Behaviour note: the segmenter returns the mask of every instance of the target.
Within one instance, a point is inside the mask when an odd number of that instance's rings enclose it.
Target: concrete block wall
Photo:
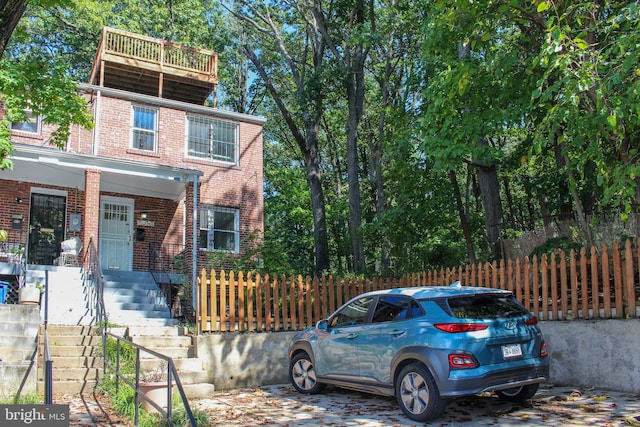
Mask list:
[[[640,393],[640,359],[637,355],[640,351],[640,319],[609,319],[602,320],[551,321],[539,323],[544,337],[547,342],[551,360],[550,370],[551,382],[558,385],[589,387],[594,387],[632,393]]]
[[[28,395],[37,392],[38,333],[40,322],[40,306],[31,305],[0,304],[0,385],[0,400],[9,400],[18,395]]]
[[[549,349],[551,359],[550,382],[556,385],[598,388],[633,393],[640,393],[640,319],[627,320],[559,321],[541,322],[540,326]],[[294,332],[278,332],[274,333],[228,334],[214,334],[197,337],[197,356],[204,360],[210,377],[209,381],[219,390],[275,384],[288,383],[288,344]]]

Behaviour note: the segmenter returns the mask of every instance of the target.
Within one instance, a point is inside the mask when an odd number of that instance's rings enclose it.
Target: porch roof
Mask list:
[[[33,146],[14,143],[14,150],[11,155],[14,165],[13,170],[0,170],[0,179],[51,185],[85,190],[85,169],[96,169],[101,170],[100,191],[167,199],[177,201],[184,197],[187,183],[203,175],[203,171],[152,164],[147,164],[128,160],[108,158],[68,152],[54,148]]]

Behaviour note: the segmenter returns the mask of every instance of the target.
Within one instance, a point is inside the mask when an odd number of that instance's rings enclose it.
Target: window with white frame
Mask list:
[[[132,135],[132,148],[141,150],[156,151],[158,115],[158,110],[155,108],[147,106],[133,105],[133,112]]]
[[[20,132],[38,133],[40,132],[41,120],[40,116],[34,116],[30,110],[25,110],[24,112],[25,116],[24,121],[11,123],[11,130],[22,131]]]
[[[206,205],[202,205],[200,212],[200,221],[199,248],[211,251],[224,251],[238,253],[240,241],[239,214],[239,210],[235,209]]]
[[[203,158],[233,163],[237,163],[238,141],[238,125],[232,122],[201,116],[187,115],[188,125],[188,156]]]

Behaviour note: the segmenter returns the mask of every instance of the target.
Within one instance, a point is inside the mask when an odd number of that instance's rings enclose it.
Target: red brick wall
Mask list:
[[[97,109],[96,128],[92,131],[73,126],[66,150],[91,155],[94,143],[97,156],[114,158],[203,171],[199,184],[199,203],[240,209],[241,245],[250,233],[257,231],[261,238],[263,230],[263,200],[262,183],[263,177],[262,136],[262,126],[239,121],[239,160],[238,165],[186,157],[186,134],[187,116],[185,111],[158,106],[158,153],[130,149],[130,131],[132,115],[132,101],[94,94],[84,94],[90,102],[88,108]],[[149,219],[155,222],[154,227],[145,227],[145,241],[134,243],[134,269],[146,269],[148,265],[148,242],[181,243],[186,239],[189,246],[192,229],[190,222],[192,215],[187,215],[186,234],[184,237],[184,201],[177,202],[129,195],[124,192],[114,195],[135,199],[136,221],[143,210],[149,213]],[[81,192],[75,201],[76,189],[67,189],[69,206],[79,206],[78,211],[83,214],[83,241],[88,242],[89,236],[98,236],[99,206],[99,170],[88,170],[85,176],[88,196]],[[25,193],[23,200],[28,201],[29,184],[19,184],[6,181],[0,191],[0,208],[16,209],[13,186],[21,186],[19,193]],[[44,124],[40,135],[14,133],[12,141],[41,146],[54,129]],[[192,207],[192,186],[188,184],[186,207]],[[28,213],[28,208],[26,202],[23,208],[26,228]],[[6,216],[0,214],[0,228],[5,227]],[[199,258],[207,258],[203,252]],[[76,209],[67,209],[70,213]]]

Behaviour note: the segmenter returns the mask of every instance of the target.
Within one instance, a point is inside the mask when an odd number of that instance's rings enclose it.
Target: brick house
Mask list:
[[[61,241],[78,236],[85,252],[90,241],[95,244],[103,271],[143,271],[181,268],[193,284],[196,272],[206,266],[207,254],[215,251],[241,257],[250,235],[261,239],[263,230],[263,169],[262,118],[206,106],[207,100],[214,102],[217,79],[217,56],[214,52],[191,48],[105,27],[96,55],[89,82],[78,84],[78,90],[87,100],[95,121],[92,131],[75,126],[64,149],[52,148],[47,142],[55,128],[41,123],[38,117],[30,117],[28,122],[12,124],[13,170],[0,171],[0,228],[10,232],[4,248],[23,246],[28,265],[60,265]]]

